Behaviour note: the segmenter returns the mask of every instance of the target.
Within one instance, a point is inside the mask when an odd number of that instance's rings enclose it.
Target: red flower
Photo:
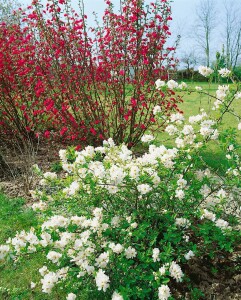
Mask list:
[[[44,137],[46,138],[50,138],[50,130],[49,132],[48,130],[44,132]]]

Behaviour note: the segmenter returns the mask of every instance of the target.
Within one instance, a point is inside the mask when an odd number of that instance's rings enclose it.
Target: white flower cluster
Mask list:
[[[177,282],[181,282],[184,275],[182,271],[180,266],[175,262],[173,261],[171,264],[169,270],[171,278],[172,276]]]
[[[28,253],[36,252],[38,247],[51,247],[56,250],[49,250],[45,258],[57,266],[59,266],[62,258],[66,259],[66,255],[74,265],[79,268],[79,272],[78,277],[91,276],[95,282],[97,289],[106,292],[110,285],[110,279],[105,270],[108,266],[110,261],[110,254],[120,255],[123,252],[127,260],[137,257],[137,252],[135,248],[131,246],[125,246],[118,243],[116,244],[106,239],[104,233],[110,226],[103,221],[103,208],[95,208],[93,211],[93,217],[89,219],[84,216],[73,216],[69,218],[56,215],[44,222],[41,227],[42,231],[37,234],[33,228],[29,232],[23,231],[17,233],[15,237],[7,241],[7,245],[0,245],[0,260],[4,259],[7,255],[18,254],[25,251]],[[61,268],[54,272],[49,270],[45,265],[39,271],[42,277],[41,281],[42,287],[42,292],[49,294],[57,283],[66,279],[70,269],[69,267]],[[128,222],[130,230],[135,228],[139,225],[135,222],[131,223],[131,216],[127,218],[115,216],[110,223],[119,226],[121,222]],[[69,225],[74,225],[78,228],[77,232],[68,232]],[[113,295],[112,299],[124,299],[116,290]],[[67,295],[67,299],[75,299],[76,295],[72,293]],[[100,244],[102,249],[108,249],[107,251],[99,250]],[[55,240],[52,239],[52,234],[55,234]],[[56,241],[56,232],[58,232],[58,238]]]
[[[231,227],[230,227],[228,222],[222,219],[216,219],[216,215],[215,214],[211,212],[206,209],[204,209],[202,214],[201,219],[205,219],[204,218],[209,220],[213,222],[214,222],[214,224],[222,230],[231,229]]]
[[[199,66],[198,70],[200,74],[204,76],[204,77],[208,77],[215,71],[210,68],[206,66]]]
[[[158,147],[151,145],[149,147],[149,151],[142,156],[136,158],[132,155],[132,151],[129,150],[126,145],[116,146],[110,138],[108,141],[104,141],[103,146],[95,148],[89,146],[80,152],[76,152],[76,158],[74,162],[70,163],[66,162],[66,153],[61,151],[62,164],[67,173],[65,178],[71,178],[68,182],[68,186],[64,187],[62,191],[64,195],[69,197],[78,195],[82,191],[90,193],[90,187],[85,181],[86,178],[92,177],[98,187],[99,192],[103,190],[111,194],[116,194],[131,181],[133,185],[133,193],[135,188],[139,192],[140,196],[143,196],[154,190],[152,189],[160,183],[160,178],[158,175],[158,169],[162,166],[169,169],[173,168],[178,152],[177,148],[169,149],[162,145]],[[150,135],[146,135],[141,138],[143,142],[150,142],[155,138]],[[181,113],[172,116],[172,119],[178,122],[184,119]],[[102,160],[96,160],[96,156],[100,152],[105,154]],[[44,209],[43,203],[34,205],[34,209]],[[149,182],[147,184],[144,179],[140,180],[144,175]],[[54,174],[53,178],[55,181],[56,177]],[[132,192],[132,188],[128,191]]]
[[[176,218],[176,221],[175,222],[178,227],[181,227],[186,228],[190,227],[191,224],[189,220],[185,218]]]
[[[216,96],[217,100],[214,103],[214,107],[212,109],[214,110],[219,109],[220,106],[223,102],[229,93],[229,86],[227,85],[219,85],[217,90],[216,92]]]
[[[201,140],[198,144],[196,141],[197,133],[200,133],[202,140],[209,138],[214,140],[218,138],[218,130],[211,128],[215,125],[215,121],[207,119],[207,115],[205,111],[202,110],[201,113],[195,116],[189,116],[189,124],[183,125],[182,129],[179,129],[177,125],[181,125],[184,120],[184,116],[179,113],[170,115],[170,120],[172,123],[176,123],[175,125],[171,124],[166,127],[165,131],[171,136],[177,136],[175,141],[177,148],[183,148],[189,145],[194,145],[194,147],[198,147],[202,144]],[[193,124],[200,124],[200,130],[194,130]]]
[[[200,134],[205,138],[211,138],[212,140],[216,140],[218,138],[219,134],[217,129],[215,129],[211,128],[215,125],[215,121],[211,120],[205,120],[201,122],[200,126]]]
[[[159,287],[158,292],[158,299],[161,300],[168,300],[168,299],[171,295],[170,288],[166,285],[161,285],[161,287]]]
[[[141,141],[145,143],[149,143],[154,140],[154,136],[150,135],[143,135],[141,139]]]
[[[218,71],[218,72],[220,76],[224,78],[232,76],[231,75],[231,71],[226,68],[223,68]]]
[[[172,90],[177,89],[184,90],[188,87],[186,83],[185,82],[181,82],[180,84],[174,80],[172,80],[172,79],[166,82],[159,79],[155,81],[156,88],[157,90],[161,90],[163,87],[167,87],[167,88]]]
[[[47,203],[42,201],[42,200],[38,202],[33,204],[32,207],[33,210],[36,211],[38,210],[43,211],[47,209]]]

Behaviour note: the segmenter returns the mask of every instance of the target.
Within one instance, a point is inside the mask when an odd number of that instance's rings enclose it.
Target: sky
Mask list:
[[[171,23],[171,28],[172,36],[169,42],[169,45],[173,45],[176,39],[177,35],[181,35],[181,38],[178,50],[177,51],[177,55],[180,59],[184,54],[185,52],[189,52],[194,49],[198,56],[200,51],[195,45],[194,41],[190,37],[191,31],[196,19],[196,13],[197,7],[201,0],[173,0],[172,5],[172,16],[173,20]],[[85,13],[88,17],[88,24],[94,26],[94,20],[93,11],[95,11],[101,19],[101,17],[105,8],[104,0],[83,0],[85,5]],[[217,27],[213,38],[213,42],[215,49],[213,52],[213,59],[215,56],[215,51],[221,50],[222,44],[219,39],[220,35],[220,28],[222,21]],[[31,4],[32,0],[17,0],[24,5],[23,6]],[[78,0],[72,0],[72,5],[74,9],[78,10]],[[112,0],[113,4],[118,8],[120,0]],[[217,5],[222,4],[223,0],[215,0]],[[241,0],[225,0],[229,2],[237,1],[241,4]],[[154,0],[145,0],[147,4],[148,3]],[[46,0],[42,0],[43,3],[48,1]],[[217,16],[217,20],[221,17]]]

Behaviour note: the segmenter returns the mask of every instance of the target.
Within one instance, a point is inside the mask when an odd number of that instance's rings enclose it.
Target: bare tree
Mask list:
[[[181,57],[181,61],[185,66],[188,73],[190,74],[191,70],[195,68],[198,62],[198,58],[195,52],[195,50],[189,50],[191,51],[187,51],[183,53]]]
[[[200,0],[200,1],[196,9],[196,13],[197,17],[195,27],[193,31],[193,37],[196,41],[198,47],[204,51],[206,64],[209,67],[210,63],[211,41],[213,41],[213,33],[217,24],[217,12],[215,0]]]
[[[227,68],[233,69],[236,67],[238,60],[241,55],[241,2],[229,1],[225,0],[224,3],[224,9],[226,22],[225,25],[224,33],[225,33],[224,37],[225,41],[224,45],[225,55],[225,60]]]

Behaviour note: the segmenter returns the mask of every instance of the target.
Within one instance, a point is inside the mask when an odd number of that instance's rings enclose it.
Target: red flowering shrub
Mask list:
[[[86,141],[97,144],[102,140],[112,136],[116,143],[125,142],[131,146],[136,144],[144,133],[155,121],[152,110],[155,105],[161,105],[163,114],[167,114],[173,109],[177,109],[176,102],[172,91],[163,92],[156,90],[154,82],[159,78],[166,79],[167,69],[176,66],[172,55],[174,48],[165,48],[166,40],[170,34],[168,23],[171,19],[170,1],[158,0],[145,8],[143,0],[123,0],[119,14],[115,12],[111,1],[105,0],[107,6],[103,18],[103,25],[88,30],[86,22],[86,17],[83,13],[79,15],[68,7],[64,0],[58,1],[48,1],[45,10],[37,0],[23,14],[22,25],[11,25],[1,24],[0,33],[0,103],[1,133],[8,136],[12,134],[32,136],[40,134],[46,138],[60,138],[70,140]]]

